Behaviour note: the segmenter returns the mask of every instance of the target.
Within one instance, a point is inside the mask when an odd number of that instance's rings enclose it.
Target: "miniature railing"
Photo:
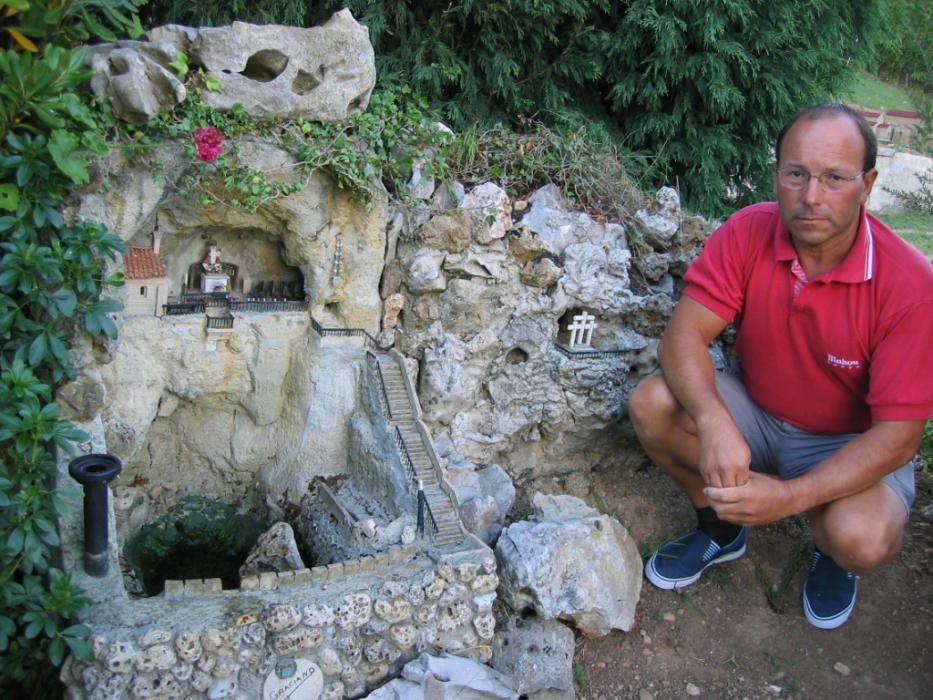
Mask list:
[[[399,427],[396,425],[394,433],[394,441],[404,469],[406,473],[413,485],[417,485],[419,479],[413,462],[406,446]]]
[[[215,317],[207,316],[207,329],[232,329],[234,324],[234,316],[223,316]]]
[[[424,515],[426,511],[432,527],[433,533],[437,533],[439,529],[429,503],[424,495],[422,479],[418,477],[413,461],[401,433],[400,428],[396,425],[394,441],[403,466],[409,479],[417,488],[418,524],[419,533],[424,534]]]
[[[367,348],[371,350],[380,350],[382,349],[373,336],[364,329],[354,328],[332,328],[324,327],[312,317],[311,322],[312,327],[321,337],[360,337],[364,339],[364,343]]]
[[[378,376],[381,389],[379,396],[380,405],[385,419],[390,421],[392,418],[387,389],[380,365],[377,357],[371,350],[367,349],[367,359],[372,369]]]
[[[202,302],[208,307],[226,306],[228,302],[228,292],[190,292],[182,295],[182,303],[193,303]]]
[[[307,309],[309,305],[307,301],[297,300],[277,300],[248,299],[244,300],[230,300],[227,305],[231,311],[252,312],[285,311],[285,312],[298,311],[303,311]]]
[[[188,303],[168,303],[163,305],[163,311],[165,315],[183,315],[204,313],[206,307],[203,301]]]
[[[623,356],[630,351],[622,350],[572,350],[554,342],[554,347],[565,356],[572,359],[606,359]]]
[[[439,529],[430,506],[422,488],[419,488],[417,496],[417,528],[420,534],[424,535],[425,513],[426,513],[431,523],[433,534],[437,534]]]

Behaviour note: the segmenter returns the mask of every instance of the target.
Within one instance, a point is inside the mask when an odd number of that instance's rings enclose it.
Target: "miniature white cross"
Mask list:
[[[578,345],[582,347],[590,347],[593,331],[597,325],[593,315],[584,312],[572,317],[572,322],[567,328],[571,333],[569,345],[571,349]]]

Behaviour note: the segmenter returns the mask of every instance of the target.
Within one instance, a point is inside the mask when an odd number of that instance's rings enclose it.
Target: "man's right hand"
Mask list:
[[[698,426],[699,440],[699,471],[707,486],[724,487],[742,486],[748,481],[751,458],[750,448],[730,415],[726,414],[722,416]]]

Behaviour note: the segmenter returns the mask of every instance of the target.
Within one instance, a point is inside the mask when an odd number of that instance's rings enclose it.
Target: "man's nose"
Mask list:
[[[805,203],[809,204],[817,202],[821,200],[823,193],[822,186],[817,176],[811,175],[811,176],[805,185],[803,191],[803,199]]]

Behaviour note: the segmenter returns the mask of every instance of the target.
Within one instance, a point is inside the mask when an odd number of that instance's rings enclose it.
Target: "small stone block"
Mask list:
[[[239,627],[242,627],[256,622],[260,619],[258,613],[252,612],[239,615],[235,620],[235,624]]]
[[[280,587],[285,586],[289,586],[293,585],[294,581],[294,571],[290,570],[288,571],[276,572],[277,580],[277,586]]]
[[[166,580],[164,583],[164,596],[179,596],[184,594],[184,582],[180,580]]]
[[[338,563],[328,564],[327,566],[328,574],[328,578],[333,579],[342,577],[344,573],[344,567],[343,562],[336,562]]]
[[[198,595],[206,592],[206,587],[203,579],[190,579],[184,581],[184,589],[185,595]]]
[[[249,576],[241,577],[240,586],[241,591],[258,591],[260,588],[260,580],[258,576],[253,575]]]
[[[326,566],[318,566],[320,567],[315,567],[310,570],[311,582],[321,582],[327,579],[328,574]]]
[[[362,555],[358,560],[360,568],[360,571],[372,571],[375,567],[375,562],[374,558],[370,555]]]
[[[276,572],[261,572],[259,575],[259,590],[273,590],[277,587],[278,579]]]
[[[306,585],[312,583],[313,579],[313,575],[311,570],[307,568],[293,571],[294,577],[294,585]]]
[[[360,571],[360,564],[359,560],[350,560],[343,562],[344,570],[344,574],[349,574],[356,573]]]
[[[219,578],[204,579],[205,591],[207,593],[219,593],[223,591],[222,580]]]
[[[394,564],[404,561],[409,558],[406,551],[401,548],[391,549],[388,553],[389,561]]]

